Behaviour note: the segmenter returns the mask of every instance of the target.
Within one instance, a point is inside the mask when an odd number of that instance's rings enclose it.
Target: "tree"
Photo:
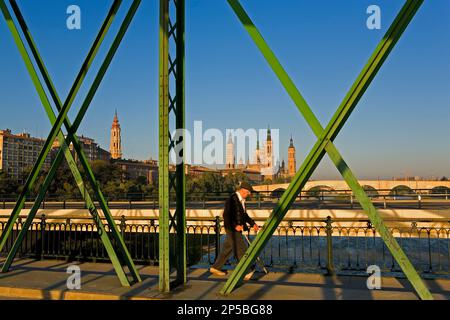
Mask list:
[[[228,192],[232,192],[236,190],[240,183],[245,181],[245,182],[249,183],[250,182],[248,178],[248,176],[241,172],[237,172],[235,173],[231,173],[227,174],[224,178],[224,191]]]
[[[91,163],[91,167],[95,177],[102,187],[103,186],[109,183],[107,182],[115,181],[117,182],[122,180],[122,171],[120,167],[103,160],[96,160]]]
[[[0,196],[4,197],[5,196],[13,196],[17,195],[19,187],[19,186],[18,182],[11,179],[7,174],[0,170]]]

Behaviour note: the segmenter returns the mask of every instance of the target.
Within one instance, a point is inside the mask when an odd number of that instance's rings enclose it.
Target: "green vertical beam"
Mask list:
[[[159,197],[160,201],[159,212],[159,245],[160,291],[167,293],[174,287],[186,283],[186,227],[185,188],[184,135],[171,136],[170,131],[170,120],[172,111],[175,118],[175,127],[179,134],[185,127],[185,43],[185,0],[160,0],[160,78],[159,131]],[[182,161],[176,163],[175,173],[171,173],[169,169],[169,152],[182,149]],[[175,212],[171,216],[170,205],[170,194],[173,190],[176,196],[176,203]],[[171,266],[176,269],[176,279],[170,281]],[[172,52],[176,57],[171,56],[170,44],[172,39],[175,48]],[[174,86],[170,85],[173,77]],[[174,87],[176,92],[170,91]],[[173,7],[177,12],[172,12]]]
[[[304,186],[326,151],[348,184],[352,189],[366,212],[400,266],[422,299],[432,299],[431,294],[398,244],[383,222],[379,215],[355,177],[346,164],[332,142],[348,118],[379,69],[417,11],[421,5],[423,1],[408,1],[404,6],[383,40],[377,48],[371,59],[352,88],[325,131],[323,129],[296,87],[256,28],[251,20],[237,0],[227,0],[259,48],[289,94],[319,139],[312,151],[307,158],[275,209],[262,231],[257,237],[222,290],[223,294],[230,293],[242,278],[245,272],[256,257],[260,253],[282,219],[299,192]]]
[[[181,140],[176,143],[181,146],[183,161],[177,165],[176,170],[176,221],[177,225],[176,232],[176,244],[177,248],[176,255],[177,261],[176,265],[177,271],[177,280],[179,284],[183,284],[187,282],[186,273],[186,218],[185,187],[186,183],[185,170],[185,140],[184,132],[185,126],[185,0],[176,0],[176,14],[177,18],[176,25],[176,65],[176,119],[176,129],[183,132]]]
[[[169,0],[160,0],[160,19],[159,42],[159,180],[159,276],[159,290],[164,293],[170,292],[170,257],[169,250],[170,246],[169,239],[170,229],[169,218],[170,214],[169,209],[169,118],[169,29]]]

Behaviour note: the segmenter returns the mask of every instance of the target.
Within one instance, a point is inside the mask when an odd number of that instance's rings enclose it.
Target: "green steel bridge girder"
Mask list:
[[[401,268],[421,299],[433,299],[431,294],[407,257],[385,224],[363,189],[333,143],[334,140],[364,93],[401,36],[423,3],[423,0],[408,0],[403,7],[385,36],[378,46],[335,114],[329,124],[324,130],[301,94],[246,12],[238,0],[227,0],[231,7],[269,64],[315,134],[318,140],[280,200],[262,229],[241,260],[221,291],[225,295],[231,293],[242,279],[245,273],[261,252],[290,207],[299,192],[304,186],[325,154],[327,153],[355,195],[376,229]]]
[[[174,128],[179,129],[185,129],[185,0],[160,0],[159,64],[160,75],[159,80],[159,254],[159,290],[164,293],[170,292],[172,288],[186,283],[186,231],[185,186],[185,172],[184,153],[181,162],[176,164],[176,170],[173,175],[169,169],[169,158],[170,152],[175,150],[175,146],[183,151],[185,143],[183,137],[172,137],[170,123],[171,113],[175,118]],[[173,216],[170,211],[170,193],[172,189],[176,195],[176,207]],[[176,270],[176,279],[171,281],[170,276],[173,266]],[[171,50],[170,43],[175,44],[175,48]],[[172,87],[171,80],[176,82]],[[176,90],[171,93],[171,88]],[[172,242],[175,247],[170,247]]]
[[[97,225],[99,234],[111,260],[122,285],[129,286],[129,281],[123,269],[91,198],[85,190],[84,184],[75,162],[67,147],[72,141],[84,170],[102,208],[110,230],[118,246],[121,257],[128,267],[134,281],[142,281],[120,235],[104,198],[100,190],[84,153],[80,146],[75,134],[121,42],[140,4],[141,0],[134,0],[122,25],[112,45],[72,126],[66,117],[67,113],[100,46],[123,0],[115,0],[86,59],[63,107],[45,66],[15,0],[10,1],[17,18],[50,93],[60,114],[56,118],[39,78],[12,19],[4,0],[1,0],[0,4],[5,19],[17,45],[53,127],[39,158],[16,205],[3,233],[0,240],[0,248],[3,247],[22,208],[26,197],[35,182],[37,174],[42,167],[41,156],[44,160],[48,153],[47,145],[53,144],[55,131],[62,143],[62,147],[57,156],[44,183],[39,192],[38,197],[2,268],[3,272],[8,271],[14,257],[38,209],[62,159],[65,155],[79,188]],[[68,132],[66,140],[61,131],[61,118]]]

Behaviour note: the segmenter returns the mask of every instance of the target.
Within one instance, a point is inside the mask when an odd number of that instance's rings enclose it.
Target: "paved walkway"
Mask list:
[[[250,300],[254,299],[269,300],[301,300],[305,299],[316,300],[340,300],[405,299],[417,299],[416,295],[406,279],[382,278],[382,290],[369,291],[366,286],[367,277],[347,276],[326,277],[318,274],[291,274],[283,273],[255,274],[254,279],[245,283],[230,295],[225,298],[218,293],[226,281],[226,277],[219,277],[211,275],[206,269],[189,269],[188,274],[188,283],[185,287],[179,288],[169,295],[161,295],[158,290],[158,268],[149,266],[138,266],[143,282],[130,287],[121,287],[111,264],[97,263],[72,263],[80,266],[82,275],[80,290],[67,290],[66,283],[69,274],[66,273],[67,267],[73,264],[61,261],[51,260],[42,261],[26,260],[16,260],[10,272],[0,275],[0,297],[13,297],[25,299],[158,299],[196,300],[205,299],[211,300],[222,299]],[[425,280],[435,299],[450,299],[450,280]]]

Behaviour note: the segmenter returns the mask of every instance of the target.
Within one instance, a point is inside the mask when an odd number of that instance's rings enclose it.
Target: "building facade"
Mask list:
[[[128,180],[130,179],[135,180],[141,177],[145,177],[148,183],[156,183],[158,178],[158,164],[156,160],[152,160],[140,161],[136,160],[116,159],[111,159],[112,163],[120,167],[122,171],[122,180]]]
[[[32,137],[27,133],[17,134],[19,135],[12,134],[11,130],[7,129],[8,130],[0,130],[0,170],[6,173],[11,178],[20,182],[24,182],[22,176],[25,169],[34,166],[45,143],[45,140]],[[49,153],[44,162],[43,168],[48,169],[51,164],[51,158]]]
[[[96,143],[94,139],[83,136],[77,136],[78,140],[83,151],[88,161],[91,162],[96,160],[100,160],[109,161],[111,157],[110,153],[103,149]],[[52,147],[52,158],[55,158],[57,153],[61,147],[61,144],[57,138]],[[78,154],[74,150],[73,144],[70,144],[69,148],[75,160],[79,163],[79,158]]]

